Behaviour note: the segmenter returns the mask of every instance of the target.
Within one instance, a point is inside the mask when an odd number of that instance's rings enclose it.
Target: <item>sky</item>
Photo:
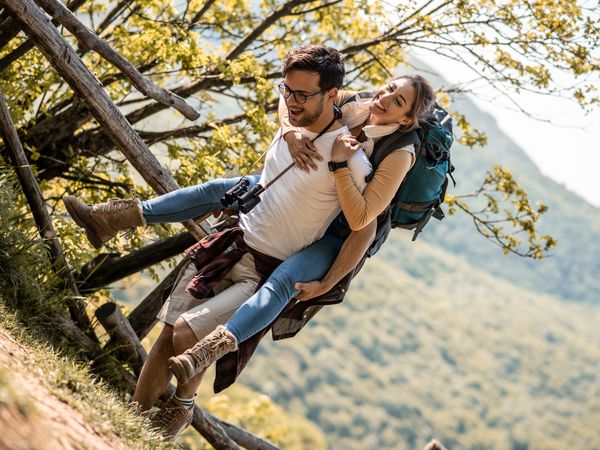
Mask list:
[[[512,98],[525,110],[536,118],[530,117],[519,110],[513,105],[499,97],[497,93],[490,90],[481,92],[480,96],[470,96],[480,108],[495,117],[500,128],[520,146],[540,169],[543,174],[562,184],[568,189],[578,194],[596,207],[600,207],[600,108],[596,107],[592,113],[586,114],[581,107],[571,100],[530,93],[513,94]],[[444,75],[450,83],[459,83],[473,78],[472,72],[463,65],[427,52],[414,52],[416,57]]]

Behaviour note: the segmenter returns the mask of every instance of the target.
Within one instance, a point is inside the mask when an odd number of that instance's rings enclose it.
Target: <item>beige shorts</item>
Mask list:
[[[215,329],[217,325],[226,323],[240,305],[253,295],[260,280],[260,276],[256,272],[253,255],[246,253],[214,288],[215,296],[210,298],[197,299],[185,291],[186,287],[197,271],[196,267],[191,261],[184,265],[180,271],[174,287],[170,295],[157,315],[157,319],[169,325],[175,325],[176,320],[180,317],[185,320],[199,340]]]

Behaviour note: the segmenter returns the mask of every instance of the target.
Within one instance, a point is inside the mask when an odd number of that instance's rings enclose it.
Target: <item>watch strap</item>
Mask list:
[[[328,167],[331,172],[333,172],[341,168],[348,167],[347,161],[343,161],[339,162],[329,161],[328,163]]]

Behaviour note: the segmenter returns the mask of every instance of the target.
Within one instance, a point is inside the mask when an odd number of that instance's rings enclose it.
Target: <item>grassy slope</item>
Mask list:
[[[438,248],[420,242],[420,250],[401,239],[395,239],[388,247],[386,257],[403,255],[414,269],[409,275],[403,263],[393,264],[383,259],[371,261],[355,284],[347,302],[322,313],[315,324],[291,342],[264,346],[240,381],[268,394],[276,401],[318,423],[327,434],[331,448],[360,449],[411,449],[420,447],[431,437],[437,437],[452,449],[539,449],[600,448],[600,443],[595,424],[600,423],[600,332],[597,327],[600,311],[597,307],[564,303],[557,298],[516,287]]]
[[[151,431],[147,420],[132,412],[106,385],[96,382],[85,367],[69,358],[63,357],[45,343],[33,337],[4,305],[4,300],[0,292],[0,347],[5,352],[0,359],[0,447],[18,449],[69,448],[102,449],[130,448],[143,449],[166,449],[177,448],[174,444],[166,442],[158,433]]]
[[[455,175],[458,182],[457,188],[448,190],[455,195],[472,192],[483,180],[485,172],[495,165],[500,165],[511,170],[517,181],[527,189],[530,199],[547,204],[551,209],[540,221],[540,234],[550,234],[559,240],[558,247],[551,252],[553,256],[539,263],[524,259],[507,262],[497,247],[486,243],[477,233],[466,215],[460,214],[430,226],[420,239],[432,242],[487,268],[489,272],[518,285],[557,296],[569,301],[599,302],[596,293],[600,288],[600,280],[596,275],[600,270],[600,259],[590,243],[600,240],[600,209],[594,207],[578,196],[543,175],[520,148],[499,128],[492,117],[478,109],[470,100],[462,99],[451,107],[465,114],[475,127],[488,134],[490,144],[484,149],[469,150],[457,145],[453,151],[453,161],[457,168]],[[569,158],[569,149],[565,149],[565,158]]]

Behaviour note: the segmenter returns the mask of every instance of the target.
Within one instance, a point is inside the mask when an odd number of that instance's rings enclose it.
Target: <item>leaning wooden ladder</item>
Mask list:
[[[17,22],[19,26],[81,99],[115,145],[157,194],[163,194],[179,188],[171,173],[162,166],[104,90],[100,82],[87,68],[81,59],[55,27],[56,23],[62,25],[74,35],[82,47],[95,51],[121,71],[141,93],[179,111],[190,120],[198,118],[200,114],[183,99],[145,79],[131,63],[83,25],[70,10],[56,0],[0,0],[0,4]],[[0,125],[14,166],[43,239],[50,243],[49,250],[56,272],[64,278],[66,286],[73,292],[73,300],[68,304],[71,318],[61,317],[59,323],[65,334],[69,336],[94,359],[105,353],[92,328],[80,296],[80,290],[91,292],[96,286],[90,284],[89,276],[83,283],[78,283],[68,266],[46,210],[39,185],[32,171],[13,124],[2,92],[0,92]],[[154,321],[148,315],[159,305],[163,282],[133,312],[131,318],[140,335],[136,334],[131,323],[113,303],[101,306],[96,314],[111,337],[108,346],[119,345],[121,358],[130,364],[138,375],[146,355],[140,341]],[[196,407],[192,424],[210,444],[219,449],[239,449],[238,444],[248,449],[276,450],[276,447],[244,430],[220,420]],[[189,221],[184,224],[195,240],[205,237],[208,225]],[[189,235],[176,237],[172,241],[174,249],[189,241]],[[160,400],[164,401],[171,395],[174,388],[170,387]],[[106,257],[92,264],[92,269],[108,261]],[[135,387],[135,377],[130,377],[131,388]],[[46,13],[54,20],[49,22]]]

